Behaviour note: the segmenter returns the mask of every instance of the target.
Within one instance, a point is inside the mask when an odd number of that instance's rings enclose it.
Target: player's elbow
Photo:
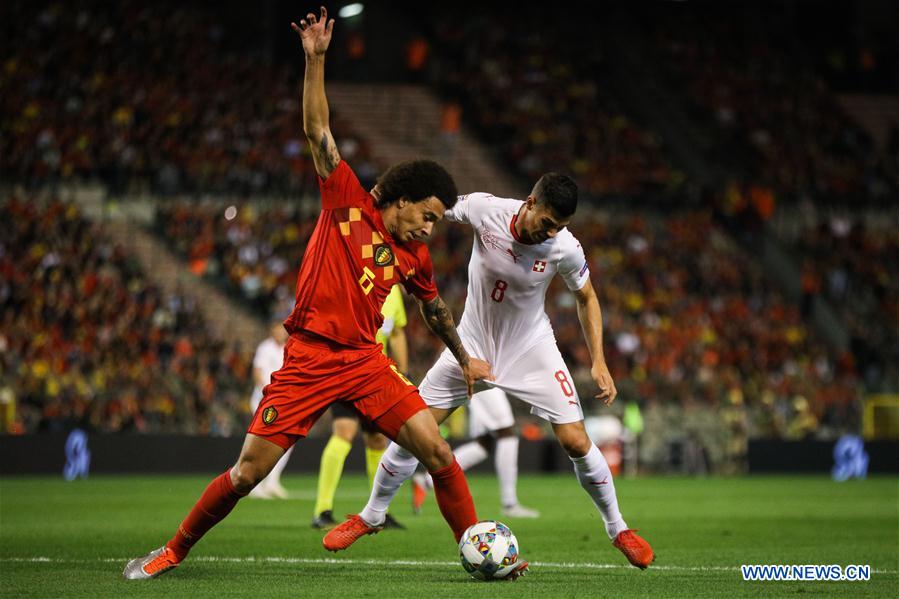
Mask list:
[[[321,140],[323,135],[328,132],[327,121],[323,120],[319,115],[304,113],[303,118],[303,131],[309,141],[315,145],[317,145]]]
[[[320,126],[308,125],[304,124],[304,133],[310,145],[313,149],[317,147],[320,142],[322,135],[322,129]]]
[[[574,292],[575,299],[579,306],[584,307],[588,306],[590,303],[598,301],[594,288],[588,283],[578,290]]]

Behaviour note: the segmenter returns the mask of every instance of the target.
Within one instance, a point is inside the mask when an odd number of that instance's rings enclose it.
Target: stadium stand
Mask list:
[[[718,134],[717,154],[738,157],[738,167],[754,182],[775,189],[781,201],[796,202],[810,195],[815,203],[827,205],[890,205],[899,181],[873,140],[858,123],[852,121],[835,93],[828,87],[827,74],[821,67],[821,50],[797,34],[797,25],[783,14],[791,9],[785,5],[757,9],[746,7],[732,11],[715,9],[698,11],[667,9],[644,21],[649,30],[647,47],[652,49],[657,74],[665,79],[669,88],[689,103],[695,120],[714,126]]]
[[[717,146],[705,149],[726,157],[727,175],[704,193],[700,209],[681,210],[684,189],[697,184],[673,161],[663,136],[632,115],[615,91],[606,47],[585,36],[582,23],[541,28],[540,13],[523,12],[520,31],[503,26],[504,9],[485,9],[459,27],[448,27],[443,7],[421,13],[430,42],[426,81],[461,109],[461,117],[527,189],[544,170],[566,170],[580,182],[585,200],[572,228],[587,246],[606,318],[607,356],[624,397],[641,401],[647,423],[645,462],[659,464],[667,434],[696,435],[715,458],[739,455],[727,437],[829,438],[858,428],[860,398],[866,389],[897,389],[890,348],[898,347],[897,314],[896,237],[891,231],[821,221],[791,237],[778,230],[803,269],[806,296],[819,295],[833,305],[854,340],[849,354],[828,346],[814,330],[804,303],[787,300],[745,245],[742,231],[763,229],[784,205],[888,206],[899,186],[899,133],[895,126],[879,146],[844,112],[818,62],[765,11],[747,22],[723,14],[704,20],[689,10],[645,16],[640,44],[659,79],[687,109],[691,127],[712,129]],[[273,59],[237,9],[217,14],[207,7],[164,2],[144,5],[128,0],[116,4],[90,0],[69,16],[60,7],[12,3],[0,9],[5,21],[31,24],[0,41],[4,56],[2,84],[23,93],[1,95],[0,172],[5,180],[37,187],[100,180],[114,197],[150,191],[156,207],[155,232],[183,257],[186,269],[215,279],[262,318],[286,311],[294,301],[296,274],[313,222],[302,203],[318,192],[301,127],[295,69]],[[16,431],[51,430],[84,421],[96,430],[177,431],[216,434],[237,433],[248,385],[244,350],[223,347],[204,332],[203,319],[187,293],[166,296],[71,205],[20,196],[3,201],[2,305],[4,354],[0,360],[20,400]],[[432,248],[441,293],[458,315],[464,302],[470,231],[441,224]],[[572,366],[586,363],[586,352],[570,295],[556,287],[547,301],[560,346]],[[369,185],[384,165],[356,126],[336,115],[332,126],[342,154]],[[408,328],[413,376],[421,376],[441,346],[413,316]],[[87,284],[94,294],[81,310],[75,300]],[[198,200],[206,193],[232,196],[228,202]],[[665,213],[648,212],[647,204],[666,206]],[[26,288],[41,299],[26,303]]]
[[[33,24],[3,41],[4,85],[24,93],[2,95],[3,128],[13,133],[0,139],[0,170],[7,179],[38,184],[76,180],[101,180],[114,195],[148,189],[163,196],[181,192],[274,193],[315,193],[317,186],[302,131],[295,77],[290,68],[266,59],[259,44],[248,42],[254,20],[240,21],[239,11],[219,14],[197,5],[166,2],[149,5],[131,1],[113,3],[96,1],[82,3],[72,15],[61,5],[39,6],[13,2],[4,7],[4,21]],[[339,136],[344,154],[355,157],[361,172],[376,173],[376,165],[364,170],[365,144],[344,129],[338,117],[331,125]]]
[[[4,382],[16,391],[16,413],[8,432],[62,431],[74,425],[101,432],[174,432],[227,435],[237,432],[238,419],[245,419],[243,404],[251,386],[249,376],[251,355],[246,348],[225,347],[210,336],[200,311],[189,292],[166,295],[154,287],[123,247],[111,244],[99,228],[84,219],[75,205],[54,200],[42,201],[32,197],[9,197],[0,203],[0,271],[3,275],[0,291],[0,313],[2,317],[0,368]]]

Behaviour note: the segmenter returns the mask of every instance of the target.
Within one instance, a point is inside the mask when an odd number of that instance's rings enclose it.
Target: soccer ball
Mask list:
[[[514,571],[519,562],[519,548],[517,539],[510,529],[502,523],[497,521],[488,520],[478,522],[467,529],[463,534],[459,544],[460,557],[463,568],[475,579],[484,581],[504,578]]]

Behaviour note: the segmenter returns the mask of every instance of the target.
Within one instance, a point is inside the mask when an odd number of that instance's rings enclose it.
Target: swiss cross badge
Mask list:
[[[547,264],[546,261],[539,260],[535,260],[535,262],[532,270],[535,272],[544,272]]]

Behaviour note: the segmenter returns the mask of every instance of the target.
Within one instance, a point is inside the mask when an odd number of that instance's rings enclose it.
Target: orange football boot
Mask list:
[[[632,530],[628,529],[619,533],[613,542],[614,546],[621,551],[632,565],[641,569],[645,569],[654,561],[655,557],[652,548],[643,538],[636,534],[636,530]]]
[[[348,519],[328,532],[323,539],[322,543],[325,549],[329,551],[335,552],[349,548],[353,543],[363,536],[378,533],[383,529],[383,526],[370,526],[358,515],[347,515]]]

